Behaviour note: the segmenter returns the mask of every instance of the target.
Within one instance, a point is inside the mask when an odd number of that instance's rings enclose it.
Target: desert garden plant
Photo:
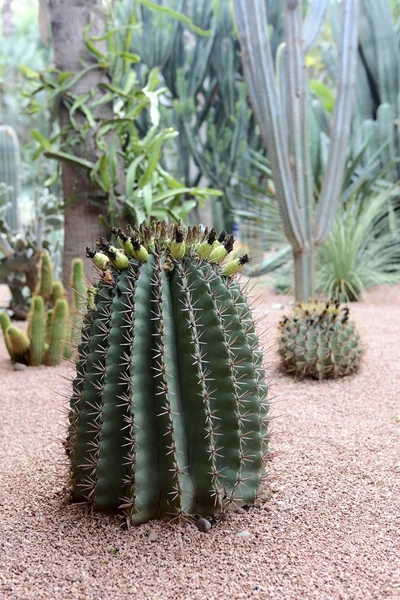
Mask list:
[[[73,288],[71,309],[68,304],[62,283],[53,279],[53,267],[48,253],[42,252],[40,259],[39,277],[34,292],[28,317],[28,328],[27,332],[13,326],[7,313],[0,313],[0,324],[11,361],[37,367],[42,364],[49,366],[54,366],[60,363],[63,358],[70,358],[73,354],[73,348],[80,343],[80,329],[82,321],[82,310],[86,301],[86,287],[84,282],[83,263],[81,259],[75,259],[72,268],[73,275],[71,284]]]
[[[279,351],[284,368],[291,374],[299,378],[308,377],[316,379],[329,379],[351,374],[358,369],[362,350],[360,338],[355,325],[349,317],[349,311],[347,307],[341,308],[338,301],[323,302],[319,301],[310,301],[303,303],[298,303],[291,313],[280,322],[280,334]]]
[[[103,238],[89,254],[100,271],[100,282],[88,291],[88,310],[84,318],[77,370],[70,405],[67,451],[70,459],[72,496],[75,501],[88,501],[95,509],[122,510],[129,521],[138,524],[155,518],[218,514],[229,504],[252,505],[256,499],[263,473],[263,457],[268,451],[268,402],[262,353],[245,292],[233,276],[248,259],[244,257],[227,261],[234,239],[223,232],[218,238],[215,231],[153,221],[150,228],[143,224],[126,231],[114,230],[120,247],[112,246]]]
[[[308,85],[305,67],[305,52],[315,42],[328,5],[327,1],[310,4],[308,15],[303,23],[302,1],[284,2],[284,33],[285,45],[280,55],[278,87],[269,40],[267,14],[264,0],[234,0],[235,15],[242,47],[244,68],[251,102],[268,154],[285,232],[293,250],[295,269],[295,290],[297,300],[306,300],[314,295],[315,285],[315,248],[325,240],[333,224],[341,190],[346,159],[346,153],[350,132],[352,98],[355,80],[358,26],[358,0],[347,0],[341,3],[342,19],[336,82],[336,96],[327,164],[321,191],[315,212],[311,163],[308,94]]]

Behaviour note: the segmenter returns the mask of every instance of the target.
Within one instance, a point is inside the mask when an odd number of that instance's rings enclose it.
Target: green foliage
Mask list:
[[[309,377],[316,379],[329,379],[351,374],[358,369],[362,350],[359,335],[354,324],[349,317],[349,308],[340,308],[339,302],[333,301],[327,303],[316,301],[310,301],[306,303],[298,303],[291,313],[280,322],[280,338],[279,351],[284,368],[291,374],[298,378]]]
[[[320,250],[319,257],[320,262],[318,288],[332,298],[344,301],[358,300],[362,294],[375,285],[389,285],[400,282],[400,230],[397,217],[392,205],[393,190],[376,195],[367,204],[354,197],[340,209],[330,235]]]
[[[138,23],[132,34],[131,50],[140,54],[142,61],[132,66],[143,83],[147,73],[156,66],[160,66],[161,84],[164,88],[160,113],[162,123],[176,128],[180,135],[164,146],[161,160],[190,187],[199,185],[200,180],[221,191],[222,196],[211,201],[214,226],[232,231],[233,225],[233,209],[240,201],[237,195],[240,190],[239,176],[248,176],[249,163],[243,163],[242,158],[248,147],[258,148],[260,144],[247,100],[230,0],[185,2],[174,0],[161,0],[158,5],[163,9],[173,8],[181,10],[190,21],[202,29],[210,31],[208,38],[194,31],[186,24],[171,18],[166,12],[152,11],[130,0],[123,0],[114,4],[114,19],[118,24],[126,23],[133,11]],[[276,15],[277,36],[281,29],[279,14]],[[271,13],[275,11],[278,3],[271,2]],[[156,40],[153,44],[146,44],[147,39]]]
[[[97,266],[102,266],[104,275],[89,296],[88,310],[84,318],[77,370],[70,406],[67,452],[71,461],[72,498],[76,501],[89,501],[95,509],[123,510],[128,520],[137,524],[156,518],[217,514],[230,504],[251,505],[255,501],[263,471],[262,460],[268,448],[268,402],[262,356],[253,320],[243,290],[232,276],[246,259],[222,262],[230,253],[234,239],[224,233],[217,239],[215,230],[208,232],[196,227],[187,229],[154,221],[151,227],[133,227],[126,236],[121,230],[114,230],[120,249],[101,239],[95,250],[87,252]]]
[[[89,178],[103,193],[101,204],[106,218],[112,224],[120,213],[135,222],[160,217],[177,221],[187,215],[197,203],[196,199],[201,200],[210,195],[217,195],[221,192],[182,184],[163,168],[160,163],[162,147],[178,134],[172,127],[161,128],[159,104],[163,89],[158,87],[159,76],[157,67],[148,72],[145,85],[140,85],[131,65],[139,60],[139,56],[130,51],[130,42],[135,25],[133,18],[128,18],[128,25],[110,30],[106,35],[108,50],[106,55],[98,49],[97,43],[105,38],[89,37],[89,26],[84,29],[84,37],[87,51],[93,56],[91,62],[78,73],[63,73],[56,69],[48,69],[40,73],[24,70],[30,86],[30,95],[27,113],[34,113],[45,110],[59,100],[68,108],[69,122],[49,139],[36,130],[31,132],[38,145],[36,157],[42,154],[57,161],[59,166],[64,162],[86,169]],[[82,76],[91,70],[100,68],[104,74],[104,79],[92,93],[78,95],[72,88]],[[75,149],[85,147],[89,135],[93,135],[96,152],[96,161],[91,161],[77,153]],[[37,90],[44,90],[48,96],[44,105],[39,105],[36,99]],[[113,109],[112,117],[103,117],[100,110],[105,102]],[[140,127],[140,119],[146,119],[148,126],[144,131]]]

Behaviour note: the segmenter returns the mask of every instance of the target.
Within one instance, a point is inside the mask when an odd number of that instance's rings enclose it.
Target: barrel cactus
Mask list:
[[[280,339],[279,352],[286,370],[297,377],[310,377],[316,379],[320,379],[340,377],[355,372],[358,368],[362,349],[359,335],[354,323],[350,320],[348,307],[341,308],[338,301],[323,302],[317,301],[310,301],[305,303],[298,303],[289,315],[280,322]]]
[[[112,246],[102,238],[94,250],[86,249],[101,273],[99,283],[88,291],[88,309],[83,321],[82,338],[70,405],[69,430],[66,447],[71,463],[72,500],[90,502],[95,509],[121,511],[131,523],[138,524],[157,518],[218,515],[228,504],[251,505],[255,501],[263,474],[263,458],[267,451],[268,402],[262,354],[247,300],[234,275],[248,259],[244,257],[225,262],[233,244],[233,237],[193,227],[154,222],[150,228],[143,224],[124,233],[114,229],[120,247]]]

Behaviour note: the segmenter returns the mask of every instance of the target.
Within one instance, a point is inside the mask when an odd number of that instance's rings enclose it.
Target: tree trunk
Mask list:
[[[85,256],[85,248],[94,244],[96,238],[104,232],[99,221],[100,213],[106,213],[107,199],[103,191],[89,182],[86,170],[67,164],[63,164],[62,173],[63,192],[65,204],[65,234],[63,264],[63,281],[66,290],[70,291],[71,267],[72,258]],[[82,36],[82,31],[87,24],[91,22],[90,36],[102,36],[105,32],[105,23],[104,6],[102,0],[49,0],[50,17],[54,48],[56,67],[63,71],[70,71],[76,73],[82,70],[81,59],[85,60],[87,64],[93,63],[95,58],[87,52]],[[98,84],[105,80],[102,70],[94,69],[81,78],[71,90],[80,95],[97,89]],[[78,156],[83,156],[90,161],[96,162],[95,143],[89,131],[83,143],[68,150]],[[97,110],[94,116],[105,118],[112,116],[112,106],[103,103]],[[59,115],[61,129],[68,124],[69,116],[67,108],[60,102]],[[90,278],[94,275],[92,263],[86,260],[85,273]],[[104,210],[93,204],[91,200],[104,202]],[[98,45],[100,51],[106,51],[105,41]],[[75,114],[75,119],[84,121],[86,117]]]

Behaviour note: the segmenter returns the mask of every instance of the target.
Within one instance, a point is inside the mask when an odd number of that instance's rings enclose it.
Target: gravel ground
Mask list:
[[[65,488],[66,466],[61,442],[65,433],[64,400],[53,390],[65,391],[65,382],[60,376],[68,374],[68,367],[14,370],[7,359],[4,344],[0,339],[0,599],[167,600],[312,599],[400,599],[400,557],[399,538],[400,504],[399,402],[400,350],[400,289],[395,292],[371,294],[370,304],[360,303],[350,308],[363,334],[366,349],[361,371],[355,376],[332,382],[295,382],[278,372],[276,350],[270,350],[271,376],[274,380],[272,459],[269,465],[271,498],[259,507],[243,513],[232,513],[205,535],[190,524],[183,529],[164,523],[152,522],[127,532],[117,517],[90,514],[84,506],[69,505]],[[276,341],[275,326],[283,312],[274,305],[289,300],[272,295],[265,287],[260,312],[271,311],[266,319],[271,345]]]

